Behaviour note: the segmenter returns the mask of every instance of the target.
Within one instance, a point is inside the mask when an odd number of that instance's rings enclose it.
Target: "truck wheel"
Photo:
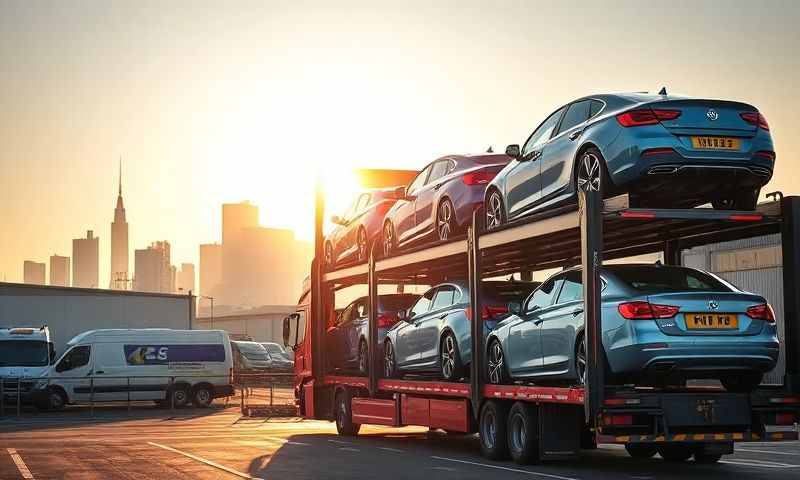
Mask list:
[[[650,444],[626,443],[625,448],[629,455],[634,458],[641,459],[645,459],[653,457],[657,453],[657,449],[654,444]]]
[[[657,448],[659,455],[665,460],[669,462],[683,462],[689,459],[693,454],[692,449],[685,445],[663,445]]]
[[[538,417],[536,407],[523,402],[515,402],[509,413],[507,430],[509,451],[514,462],[521,465],[536,463],[540,462],[539,447]]]
[[[351,399],[349,393],[343,390],[336,394],[335,409],[335,415],[337,431],[341,436],[353,436],[357,435],[360,429],[360,424],[355,424],[352,420]]]
[[[488,400],[483,406],[481,410],[479,422],[479,434],[482,454],[486,458],[492,460],[503,460],[508,458],[509,453],[508,449],[507,428],[508,406],[503,402],[492,400]]]
[[[211,404],[213,400],[213,392],[210,386],[204,385],[199,385],[194,388],[193,396],[192,401],[193,405],[198,408],[208,408]]]

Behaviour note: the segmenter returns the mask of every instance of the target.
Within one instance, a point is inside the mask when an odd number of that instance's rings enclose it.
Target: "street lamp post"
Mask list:
[[[210,300],[211,314],[211,329],[213,329],[214,321],[214,297],[212,296],[201,296],[201,298]]]

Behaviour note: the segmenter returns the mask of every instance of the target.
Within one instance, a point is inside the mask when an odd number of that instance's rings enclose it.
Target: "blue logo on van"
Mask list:
[[[173,362],[225,362],[225,347],[220,344],[189,344],[161,345],[124,345],[124,352],[127,364],[132,365],[161,365]]]

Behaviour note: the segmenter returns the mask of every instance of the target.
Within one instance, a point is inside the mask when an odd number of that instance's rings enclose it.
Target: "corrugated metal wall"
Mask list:
[[[771,247],[778,250],[778,259],[780,254],[781,244],[780,235],[775,234],[767,236],[703,246],[694,248],[683,252],[683,264],[690,267],[711,271],[717,274],[743,290],[764,296],[774,308],[777,319],[778,334],[782,346],[777,366],[765,376],[764,383],[771,384],[782,384],[785,370],[784,302],[783,293],[783,269],[781,265],[774,266],[771,261],[763,265],[756,263],[747,263],[747,268],[730,271],[715,271],[715,265],[723,262],[714,262],[714,256],[729,252],[746,253],[750,250],[762,249]]]

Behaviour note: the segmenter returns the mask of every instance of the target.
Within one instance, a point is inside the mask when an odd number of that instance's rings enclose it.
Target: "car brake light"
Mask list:
[[[774,312],[772,308],[768,303],[752,306],[747,308],[746,313],[750,318],[763,320],[771,323],[775,323],[775,317]]]
[[[391,328],[398,320],[397,316],[392,314],[388,314],[384,313],[385,314],[380,314],[377,318],[377,328]]]
[[[679,312],[679,307],[668,305],[653,304],[645,301],[636,301],[632,302],[626,302],[618,304],[618,310],[623,317],[630,320],[648,319],[669,318],[673,317]]]
[[[463,175],[462,180],[464,184],[469,186],[487,184],[495,177],[497,172],[493,172],[486,170],[480,170],[469,172]]]
[[[769,131],[769,126],[765,116],[758,112],[741,112],[740,116],[743,120],[750,124],[758,127],[765,130]]]
[[[668,148],[653,148],[642,151],[642,156],[647,157],[645,156],[663,155],[668,154],[672,154],[676,153],[674,149],[666,147]]]
[[[661,109],[655,109],[645,108],[627,111],[616,116],[618,122],[624,127],[630,127],[650,125],[654,125],[664,121],[674,120],[681,116],[681,110]]]
[[[769,160],[774,160],[775,158],[775,153],[771,151],[757,151],[753,156],[766,158]]]
[[[508,313],[508,306],[482,306],[482,312],[481,319],[485,321],[490,320],[500,315]],[[468,306],[465,310],[465,314],[470,321],[472,318],[472,308]]]

